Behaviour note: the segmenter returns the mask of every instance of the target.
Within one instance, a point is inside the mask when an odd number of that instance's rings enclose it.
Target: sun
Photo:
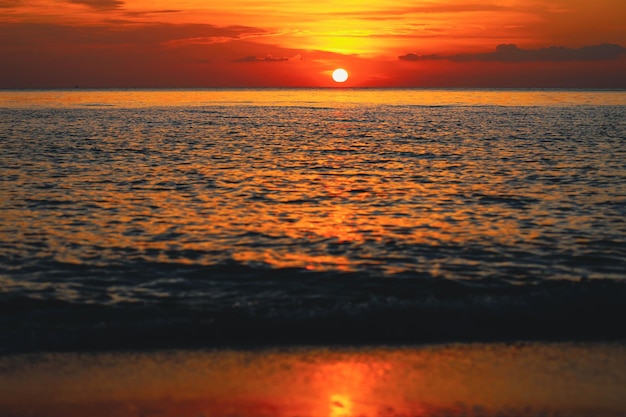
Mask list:
[[[342,83],[346,81],[347,80],[349,75],[347,71],[346,70],[342,68],[338,68],[333,71],[332,76],[333,80],[338,83]]]

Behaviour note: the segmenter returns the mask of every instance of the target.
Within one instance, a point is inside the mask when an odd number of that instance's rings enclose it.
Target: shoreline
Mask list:
[[[155,416],[166,417],[231,416],[250,417],[327,416],[332,417],[367,416],[525,416],[552,415],[612,417],[626,414],[626,341],[612,343],[584,342],[452,343],[437,345],[340,347],[322,346],[279,347],[262,349],[173,350],[21,354],[0,356],[0,414],[9,417],[68,417],[88,415],[94,417],[114,416],[123,417]]]
[[[151,300],[147,303],[89,304],[58,300],[39,300],[24,296],[10,296],[2,300],[3,315],[0,319],[0,356],[28,352],[79,352],[137,350],[236,348],[265,348],[273,346],[353,346],[415,345],[449,343],[509,343],[521,340],[544,342],[591,342],[626,341],[626,330],[614,324],[614,318],[626,314],[626,282],[615,281],[548,282],[523,286],[470,286],[464,283],[441,280],[407,279],[382,280],[344,279],[316,274],[293,277],[289,271],[271,271],[275,275],[241,278],[234,283],[223,277],[212,277],[211,284],[230,296],[215,301],[210,296],[162,302]],[[262,286],[269,293],[280,293],[283,298],[277,301],[262,295],[246,294],[245,288]],[[197,283],[201,275],[184,276],[189,283]]]

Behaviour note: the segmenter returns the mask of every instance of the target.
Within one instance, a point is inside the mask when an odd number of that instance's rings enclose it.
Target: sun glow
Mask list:
[[[330,408],[329,417],[349,417],[353,415],[353,405],[352,401],[350,397],[346,395],[339,395],[335,394],[330,396]]]
[[[346,81],[348,78],[348,73],[345,69],[341,68],[340,68],[333,70],[332,76],[333,80],[338,83],[342,83]]]

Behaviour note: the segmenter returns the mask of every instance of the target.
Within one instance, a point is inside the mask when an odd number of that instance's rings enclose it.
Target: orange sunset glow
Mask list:
[[[338,85],[331,76],[336,67],[349,69],[350,77],[340,85],[348,87],[587,87],[626,88],[626,31],[623,24],[626,3],[621,0],[600,0],[593,2],[562,0],[521,0],[468,2],[456,0],[426,1],[324,1],[311,3],[276,0],[263,2],[236,0],[221,3],[196,0],[177,2],[134,0],[0,0],[0,88],[79,87],[330,87]]]
[[[624,406],[623,389],[624,375],[618,371],[625,355],[622,346],[600,345],[596,355],[585,351],[582,345],[485,345],[425,347],[419,350],[404,349],[309,350],[243,352],[233,351],[100,354],[91,363],[87,354],[49,354],[40,361],[30,361],[27,356],[10,363],[0,356],[0,364],[10,372],[21,371],[15,378],[0,381],[0,411],[6,416],[28,403],[29,414],[44,417],[122,416],[133,417],[152,415],[166,417],[225,416],[292,417],[457,416],[527,416],[548,415],[549,406],[560,405],[567,416],[617,416]],[[586,379],[571,378],[577,374],[587,375]]]

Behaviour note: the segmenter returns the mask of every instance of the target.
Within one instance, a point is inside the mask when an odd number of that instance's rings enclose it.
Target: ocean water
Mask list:
[[[412,343],[446,341],[624,339],[626,331],[614,322],[626,314],[626,91],[408,90],[289,90],[187,90],[1,91],[0,101],[0,352],[244,345],[248,346],[323,343]]]

